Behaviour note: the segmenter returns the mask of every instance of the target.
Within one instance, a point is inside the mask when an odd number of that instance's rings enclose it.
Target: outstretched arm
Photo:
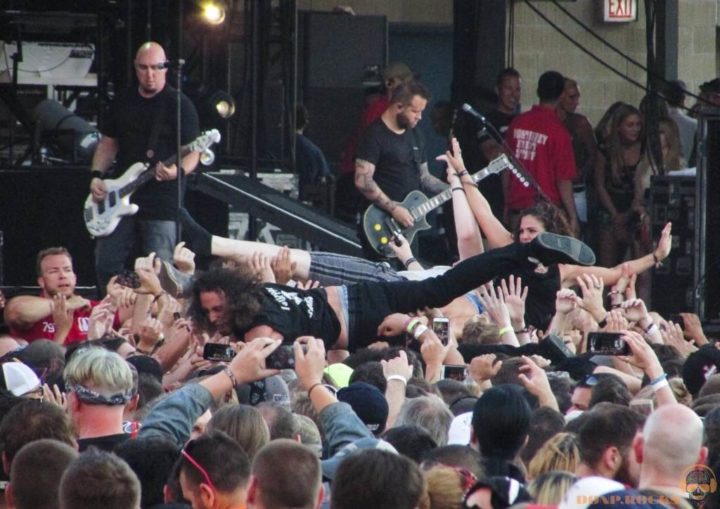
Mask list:
[[[472,178],[467,172],[457,140],[453,138],[452,143],[452,150],[447,152],[444,156],[439,156],[438,159],[444,161],[457,173],[462,175],[461,180],[463,188],[466,192],[468,202],[475,218],[481,230],[488,239],[489,248],[505,247],[513,242],[512,235],[493,214],[490,205],[472,180]]]
[[[460,175],[450,166],[447,167],[447,179],[450,184],[452,195],[453,214],[457,239],[458,249],[460,260],[463,260],[471,256],[484,252],[480,231],[469,204],[464,187],[460,179]]]
[[[663,229],[660,238],[654,251],[648,255],[628,261],[611,268],[599,267],[583,267],[572,265],[560,265],[561,280],[563,287],[568,287],[575,284],[575,278],[583,273],[595,275],[603,280],[605,286],[612,286],[623,276],[623,265],[626,264],[628,272],[638,274],[650,268],[666,259],[670,254],[672,243],[671,231],[672,223],[667,223]]]

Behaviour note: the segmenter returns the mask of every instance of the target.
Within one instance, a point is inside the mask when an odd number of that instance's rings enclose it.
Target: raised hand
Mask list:
[[[528,293],[528,287],[522,285],[522,278],[509,275],[509,285],[507,280],[503,278],[501,281],[501,288],[502,294],[509,311],[511,320],[514,328],[520,329],[524,328],[525,303]]]
[[[188,274],[193,274],[196,268],[195,261],[195,253],[185,246],[185,242],[180,242],[175,247],[173,255],[173,264],[182,272]]]
[[[291,253],[288,246],[282,246],[276,256],[272,258],[271,265],[272,270],[274,273],[276,282],[280,284],[285,284],[293,278],[295,267],[296,269],[296,263],[291,262]]]

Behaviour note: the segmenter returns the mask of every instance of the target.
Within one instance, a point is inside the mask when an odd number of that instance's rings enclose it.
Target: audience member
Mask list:
[[[256,408],[246,405],[227,405],[214,413],[207,426],[206,431],[211,432],[217,430],[225,433],[238,443],[251,461],[256,455],[270,440],[270,432],[261,412]]]
[[[320,507],[324,494],[321,482],[321,472],[320,461],[310,449],[293,441],[285,439],[279,439],[269,443],[261,449],[253,462],[247,496],[248,509],[316,509]]]
[[[51,439],[40,439],[29,443],[20,450],[13,460],[10,472],[10,483],[6,489],[6,499],[9,509],[59,509],[59,490],[61,477],[68,466],[78,455],[75,449],[61,442]]]
[[[60,509],[138,509],[140,505],[141,488],[138,478],[128,465],[114,454],[95,448],[91,448],[78,456],[67,466],[60,481],[59,493]]]

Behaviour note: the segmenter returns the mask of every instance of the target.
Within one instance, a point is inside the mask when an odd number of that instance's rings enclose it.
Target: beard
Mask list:
[[[629,451],[622,455],[622,462],[618,470],[613,477],[613,479],[627,486],[637,487],[639,482],[638,473],[637,472],[633,473],[630,469],[630,462],[628,458]]]
[[[402,113],[398,113],[396,116],[396,122],[398,126],[402,129],[408,129],[413,127],[409,119]]]

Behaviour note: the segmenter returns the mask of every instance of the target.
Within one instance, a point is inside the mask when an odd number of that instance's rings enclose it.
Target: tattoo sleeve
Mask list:
[[[420,180],[422,189],[432,193],[437,194],[443,191],[449,187],[448,185],[436,177],[430,174],[427,163],[423,163],[420,167]]]
[[[373,164],[361,159],[356,159],[355,166],[355,175],[354,182],[356,187],[363,195],[366,198],[384,210],[391,212],[397,207],[397,203],[393,201],[382,191],[373,178],[375,167]]]

